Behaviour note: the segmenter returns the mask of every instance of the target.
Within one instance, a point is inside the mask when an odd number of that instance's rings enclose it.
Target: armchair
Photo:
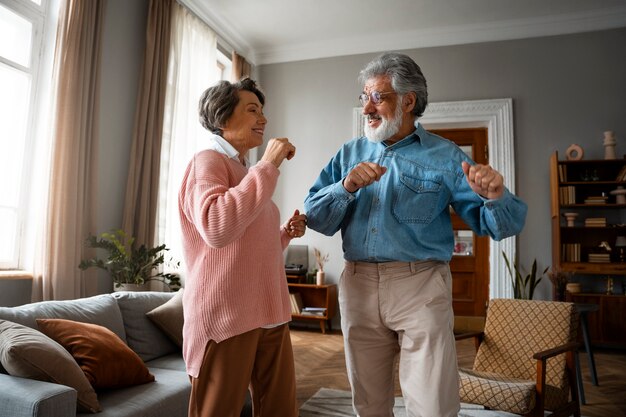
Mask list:
[[[578,316],[573,303],[509,299],[494,299],[489,303],[484,331],[456,335],[457,340],[473,337],[477,351],[472,369],[459,369],[461,401],[485,406],[485,408],[504,411],[529,417],[544,417],[544,410],[552,411],[551,417],[581,416],[576,380],[574,355],[580,345],[575,341],[578,324]]]

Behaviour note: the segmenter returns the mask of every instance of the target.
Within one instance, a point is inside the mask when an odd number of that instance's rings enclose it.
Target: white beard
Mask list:
[[[402,116],[401,97],[398,97],[395,114],[393,119],[381,118],[381,124],[376,128],[370,127],[368,121],[370,117],[365,117],[364,130],[365,135],[370,142],[377,143],[383,142],[396,134],[400,129],[402,122]]]

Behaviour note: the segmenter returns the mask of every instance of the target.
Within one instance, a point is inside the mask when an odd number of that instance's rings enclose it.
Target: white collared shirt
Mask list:
[[[207,148],[223,154],[227,156],[232,159],[239,161],[239,153],[227,140],[220,136],[209,132],[208,140],[208,144]],[[244,155],[244,167],[249,168],[250,164],[248,159]]]

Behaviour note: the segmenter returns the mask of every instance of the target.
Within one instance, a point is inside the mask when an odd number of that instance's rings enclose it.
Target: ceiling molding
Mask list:
[[[239,54],[245,57],[247,61],[253,64],[257,64],[254,52],[249,44],[237,33],[232,28],[230,24],[223,18],[210,10],[207,3],[200,0],[176,0],[181,4],[186,7],[208,25],[217,34],[220,44],[231,51],[235,50]]]
[[[231,50],[235,50],[254,65],[259,65],[379,52],[389,50],[401,50],[529,38],[577,33],[626,27],[626,6],[621,6],[583,12],[566,13],[539,17],[496,21],[488,23],[460,25],[403,31],[385,34],[375,33],[367,34],[361,32],[350,37],[327,39],[294,44],[278,44],[263,48],[252,48],[252,40],[247,40],[237,32],[233,17],[227,17],[217,8],[209,6],[209,0],[177,0],[204,21],[217,33],[221,45]]]
[[[254,50],[255,60],[258,65],[378,52],[388,50],[398,50],[508,40],[577,33],[626,27],[626,5],[614,8],[581,13],[573,13],[535,18],[500,21],[489,24],[462,25],[440,28],[398,32],[387,36],[373,35],[369,37],[362,34],[351,38],[317,41],[304,44],[281,46]]]

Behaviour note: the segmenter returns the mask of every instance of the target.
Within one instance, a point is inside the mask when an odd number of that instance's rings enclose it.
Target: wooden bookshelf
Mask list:
[[[332,331],[332,325],[331,321],[336,314],[337,308],[337,287],[335,284],[323,285],[319,285],[299,283],[288,283],[289,293],[299,293],[304,307],[320,307],[326,309],[325,314],[319,315],[309,315],[292,313],[292,320],[297,321],[312,322],[318,321],[323,334],[326,332],[326,326]]]
[[[626,262],[622,253],[626,252],[626,248],[620,249],[615,244],[618,236],[626,236],[626,204],[619,201],[616,194],[611,192],[619,188],[626,188],[626,159],[598,160],[559,160],[557,151],[550,158],[551,215],[552,235],[552,266],[572,274],[576,281],[581,283],[584,293],[566,295],[568,300],[582,304],[594,304],[599,306],[599,311],[589,316],[589,327],[592,344],[616,347],[626,347],[626,296],[623,288],[626,282]],[[584,288],[602,288],[609,278],[622,284],[616,286],[610,294],[598,292],[590,293]],[[573,224],[568,224],[566,213],[574,218]],[[612,250],[607,251],[603,246],[605,241]]]

